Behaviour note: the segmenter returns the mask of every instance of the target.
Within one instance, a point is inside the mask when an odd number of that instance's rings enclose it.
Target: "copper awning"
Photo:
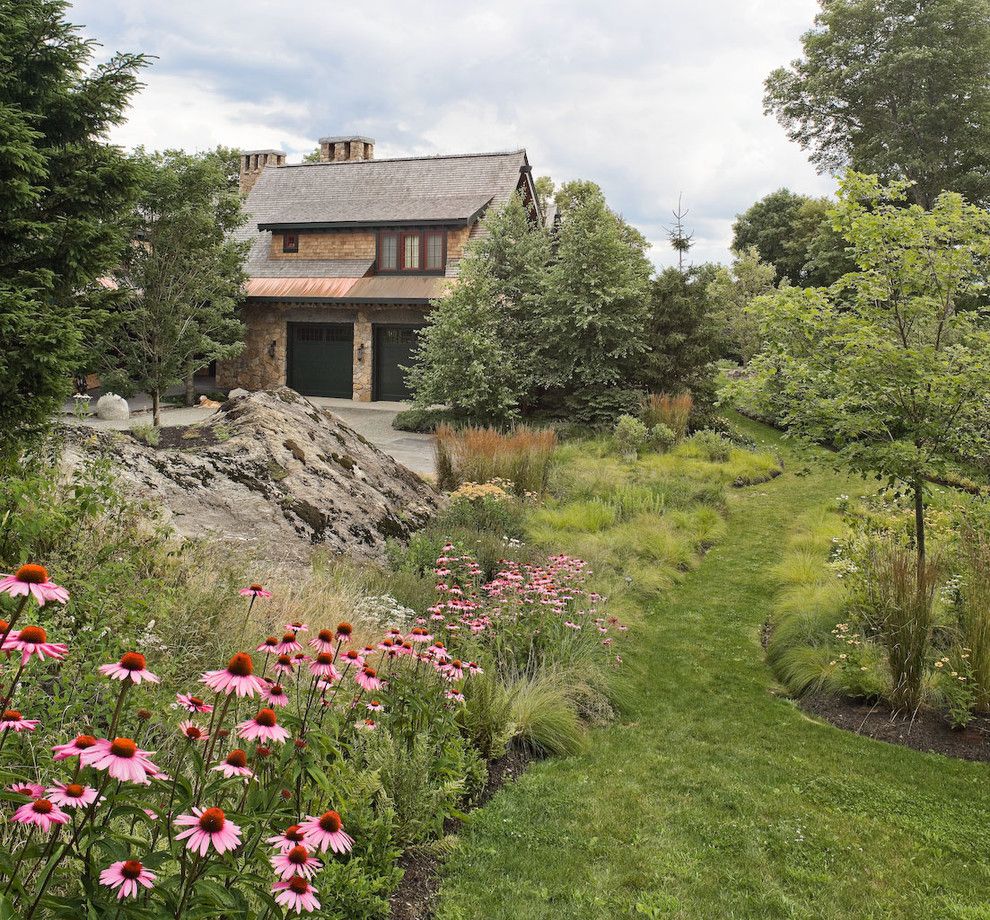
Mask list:
[[[441,297],[452,280],[441,276],[396,277],[391,275],[357,278],[250,278],[246,286],[246,294],[249,298],[326,300],[371,303],[406,302],[425,302]]]

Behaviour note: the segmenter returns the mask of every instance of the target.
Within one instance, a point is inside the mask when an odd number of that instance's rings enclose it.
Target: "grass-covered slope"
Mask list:
[[[684,495],[719,475],[713,468],[692,471],[676,454],[650,461],[671,475],[665,488],[638,481],[639,472],[623,473],[622,487],[636,491],[617,503],[633,511],[592,509],[616,473],[613,461],[565,454],[569,497],[537,516],[532,526],[539,539],[593,559],[604,580],[620,588],[627,572],[634,576],[622,602],[638,609],[640,624],[625,653],[625,719],[593,735],[590,749],[577,756],[534,764],[524,777],[471,817],[448,864],[441,896],[440,920],[546,920],[632,917],[717,918],[946,918],[989,919],[990,788],[986,767],[870,741],[813,720],[774,692],[760,646],[760,632],[777,594],[776,566],[795,520],[856,486],[809,455],[797,456],[764,430],[751,427],[783,453],[787,471],[770,482],[727,492],[728,531],[696,568],[688,572],[668,553],[655,553],[645,490],[663,494],[664,507],[692,514]]]

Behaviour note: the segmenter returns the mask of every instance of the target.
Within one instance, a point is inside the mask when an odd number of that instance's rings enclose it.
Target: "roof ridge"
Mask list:
[[[324,161],[305,163],[288,163],[275,167],[280,169],[304,167],[348,166],[395,162],[405,162],[421,160],[436,160],[506,156],[527,153],[525,148],[472,153],[448,154],[436,154],[402,157],[375,158],[368,160],[356,160]]]

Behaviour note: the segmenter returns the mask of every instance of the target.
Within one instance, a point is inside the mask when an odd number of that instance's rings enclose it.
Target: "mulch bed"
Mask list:
[[[189,426],[174,426],[159,428],[159,442],[150,449],[188,449],[206,446],[211,446],[220,443],[214,431],[208,426],[203,427],[193,425]],[[132,433],[131,437],[143,444],[148,445]]]
[[[399,886],[390,899],[390,920],[430,920],[433,916],[440,885],[440,859],[429,847],[421,847],[405,852],[398,862],[404,873]],[[488,769],[488,781],[473,808],[480,807],[487,803],[502,786],[515,780],[526,768],[534,755],[521,750],[510,750],[506,755],[490,763]],[[450,819],[444,827],[447,834],[455,832],[459,822]]]
[[[908,717],[894,714],[889,706],[827,697],[809,697],[798,702],[802,709],[839,727],[876,740],[897,744],[925,752],[931,752],[973,761],[990,761],[990,718],[976,715],[967,728],[953,731],[938,713],[924,709]]]

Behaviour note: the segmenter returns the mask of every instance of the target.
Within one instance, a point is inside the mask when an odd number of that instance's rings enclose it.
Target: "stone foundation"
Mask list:
[[[273,301],[248,301],[242,308],[241,316],[246,326],[244,350],[238,358],[217,362],[216,386],[225,389],[239,387],[249,390],[260,390],[287,384],[287,323],[301,322],[354,324],[353,376],[353,400],[360,402],[371,402],[373,393],[373,324],[412,324],[424,322],[426,306],[342,304],[330,306]]]

